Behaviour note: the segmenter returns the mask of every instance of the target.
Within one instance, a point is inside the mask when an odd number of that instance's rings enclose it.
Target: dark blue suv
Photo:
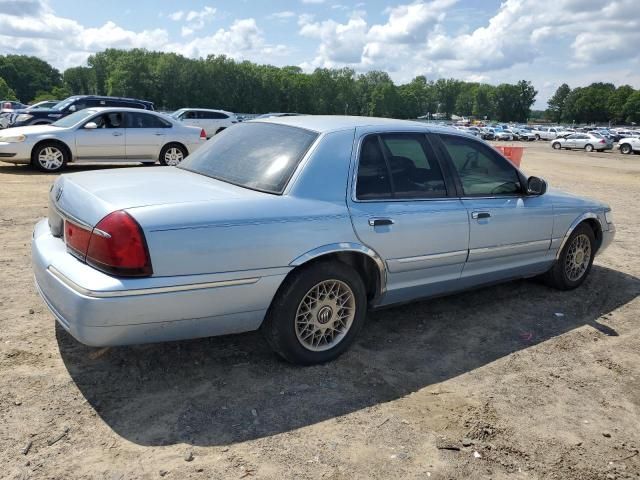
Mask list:
[[[119,107],[136,108],[150,110],[154,110],[154,104],[148,101],[128,98],[86,95],[68,97],[50,109],[24,110],[17,110],[13,111],[9,120],[9,127],[18,127],[32,125],[41,125],[50,124],[72,113],[86,108],[99,107]]]

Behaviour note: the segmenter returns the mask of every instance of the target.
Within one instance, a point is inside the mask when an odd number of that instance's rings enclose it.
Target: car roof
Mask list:
[[[234,113],[225,110],[219,109],[202,108],[198,107],[185,107],[177,110],[175,111],[190,111],[192,110],[199,111],[216,112],[221,113],[232,114]]]
[[[103,112],[125,112],[144,113],[153,114],[165,117],[166,115],[156,111],[138,108],[122,107],[90,107],[85,109],[79,110],[77,111],[82,111]]]
[[[360,127],[383,127],[391,129],[395,129],[423,127],[427,131],[433,131],[458,132],[451,127],[447,127],[432,125],[423,122],[417,121],[375,117],[351,116],[317,115],[301,115],[297,116],[273,117],[253,119],[248,122],[260,122],[286,125],[314,131],[320,133],[325,133],[342,130]]]

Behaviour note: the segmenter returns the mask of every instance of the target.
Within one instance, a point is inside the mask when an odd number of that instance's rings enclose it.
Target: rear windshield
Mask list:
[[[194,153],[186,158],[178,167],[230,183],[256,190],[278,194],[282,193],[301,159],[317,137],[316,133],[295,127],[257,122],[249,122],[235,125],[216,135]]]

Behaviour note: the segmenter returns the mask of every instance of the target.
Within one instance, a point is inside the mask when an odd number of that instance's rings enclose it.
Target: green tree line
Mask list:
[[[429,80],[423,76],[418,76],[408,83],[397,86],[386,72],[374,70],[360,75],[350,68],[334,69],[320,68],[311,73],[305,73],[296,66],[276,67],[212,55],[205,58],[192,59],[177,54],[136,49],[130,50],[109,49],[89,56],[88,65],[70,68],[61,73],[46,62],[34,57],[15,55],[0,56],[0,75],[9,90],[3,97],[15,96],[24,103],[53,98],[61,99],[73,94],[92,94],[133,97],[153,101],[158,109],[170,110],[182,107],[218,108],[245,113],[261,113],[273,111],[319,114],[341,114],[412,118],[438,113],[447,118],[454,114],[506,121],[527,121],[537,93],[529,81],[522,80],[514,84],[493,85],[449,79]]]
[[[609,122],[613,124],[630,123],[640,123],[640,91],[628,85],[622,85],[616,88],[612,83],[594,83],[585,87],[579,87],[572,89],[565,83],[560,86],[548,101],[547,117],[554,122],[574,123],[604,123]]]

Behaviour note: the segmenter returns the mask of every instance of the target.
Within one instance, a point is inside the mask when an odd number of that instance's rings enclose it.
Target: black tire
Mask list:
[[[631,154],[633,150],[630,144],[625,143],[620,146],[620,152],[623,154]]]
[[[183,160],[187,157],[188,153],[185,147],[179,144],[175,143],[171,143],[164,146],[161,151],[159,157],[159,162],[164,166],[175,166],[179,164]],[[178,160],[172,160],[168,158],[168,153],[175,149],[181,153],[182,158]]]
[[[39,143],[32,151],[31,158],[31,165],[42,171],[50,173],[58,172],[64,169],[70,158],[68,149],[61,143],[53,141]]]
[[[594,258],[596,245],[594,232],[589,225],[582,223],[575,228],[563,248],[558,259],[553,266],[543,277],[546,284],[554,288],[561,290],[571,290],[576,288],[584,282],[591,270]],[[570,254],[574,241],[581,235],[587,236],[590,247],[590,257],[586,268],[579,278],[570,278],[567,272],[567,258]]]
[[[593,145],[589,144],[586,144],[584,148],[586,152],[592,152],[594,149]]]
[[[539,134],[536,134],[535,137],[535,139],[539,141],[541,138]]]
[[[336,359],[350,347],[366,320],[367,300],[365,286],[359,274],[353,269],[347,265],[337,261],[319,261],[297,268],[285,281],[274,298],[261,327],[262,332],[272,349],[284,359],[294,364],[307,365],[323,363]],[[323,282],[336,280],[348,286],[353,294],[355,313],[352,322],[345,335],[332,347],[322,351],[314,351],[303,345],[296,332],[296,319],[301,302],[314,287]]]
[[[552,148],[557,150],[561,150],[562,149],[562,145],[558,142],[554,142],[552,145]]]

